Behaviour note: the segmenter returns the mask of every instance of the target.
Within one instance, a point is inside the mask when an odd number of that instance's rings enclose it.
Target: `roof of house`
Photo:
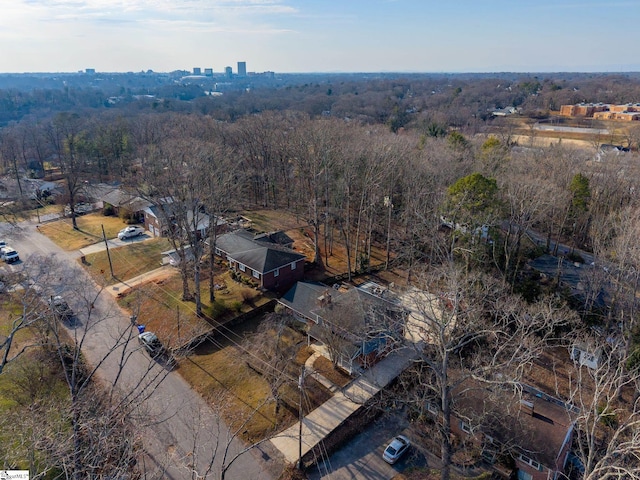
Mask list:
[[[292,245],[294,241],[285,232],[281,231],[271,232],[261,233],[254,236],[254,240],[263,242],[285,246]]]
[[[305,282],[298,282],[278,301],[307,318],[316,322],[320,319],[331,324],[334,329],[343,330],[346,337],[351,338],[354,333],[359,340],[361,332],[377,332],[394,330],[399,318],[405,319],[406,310],[399,306],[388,290],[380,290],[388,293],[386,298],[372,293],[371,284],[353,288],[331,288],[325,285]]]
[[[116,207],[125,207],[130,209],[133,211],[140,211],[148,207],[151,203],[137,196],[120,189],[114,189],[101,195],[101,199],[104,203],[112,205]]]
[[[317,321],[317,313],[315,313],[321,301],[320,297],[331,292],[331,288],[326,285],[318,283],[304,282],[299,281],[294,284],[278,301],[289,308],[308,318]]]
[[[275,244],[262,242],[264,241],[255,240],[253,234],[245,230],[239,230],[218,236],[216,240],[216,248],[224,252],[232,259],[258,272],[264,274],[286,265],[305,259],[305,255],[293,251]]]
[[[495,386],[489,386],[470,381],[462,384],[454,394],[456,401],[456,416],[463,419],[475,430],[490,436],[503,445],[510,447],[550,468],[554,467],[568,434],[573,427],[575,415],[570,406],[531,387],[522,384],[522,391],[518,393]]]

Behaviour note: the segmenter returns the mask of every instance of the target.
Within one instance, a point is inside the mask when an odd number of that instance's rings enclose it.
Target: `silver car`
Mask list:
[[[118,234],[118,239],[123,240],[139,236],[144,233],[144,228],[137,226],[128,226],[120,231]]]
[[[395,464],[401,457],[410,447],[410,442],[408,438],[402,435],[398,435],[391,441],[385,449],[383,454],[383,458],[387,463],[391,464]]]

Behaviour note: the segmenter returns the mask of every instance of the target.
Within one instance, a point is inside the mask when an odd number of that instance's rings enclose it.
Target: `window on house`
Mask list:
[[[279,275],[279,269],[275,269],[277,270],[274,270],[273,275],[274,277],[278,277]]]
[[[245,265],[241,264],[239,264],[239,267],[240,271],[245,272],[246,270],[246,269]]]
[[[465,422],[461,421],[460,423],[460,427],[462,431],[466,432],[467,434],[471,434],[472,432],[470,425],[466,424]]]
[[[544,471],[542,465],[538,462],[520,453],[519,458],[520,460],[525,463],[540,471]]]
[[[291,270],[295,270],[296,268],[296,262],[293,262],[291,265]]]
[[[253,273],[253,277],[258,278],[260,278],[260,276],[259,272],[254,270],[252,273]]]

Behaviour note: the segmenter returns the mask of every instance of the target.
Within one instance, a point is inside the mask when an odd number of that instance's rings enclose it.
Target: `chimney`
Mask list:
[[[326,290],[324,294],[318,297],[317,298],[317,304],[322,307],[327,305],[331,303],[331,295],[330,290]]]

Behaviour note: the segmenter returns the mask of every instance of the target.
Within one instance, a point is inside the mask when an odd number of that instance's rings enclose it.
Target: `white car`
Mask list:
[[[403,435],[398,435],[391,441],[385,449],[383,454],[383,458],[387,463],[391,464],[395,464],[401,457],[410,447],[410,442],[408,438]]]
[[[8,246],[0,247],[0,258],[7,263],[12,263],[16,262],[20,260],[18,252],[14,249]]]
[[[123,240],[139,236],[144,233],[144,228],[137,226],[128,226],[120,231],[118,234],[118,239]]]

